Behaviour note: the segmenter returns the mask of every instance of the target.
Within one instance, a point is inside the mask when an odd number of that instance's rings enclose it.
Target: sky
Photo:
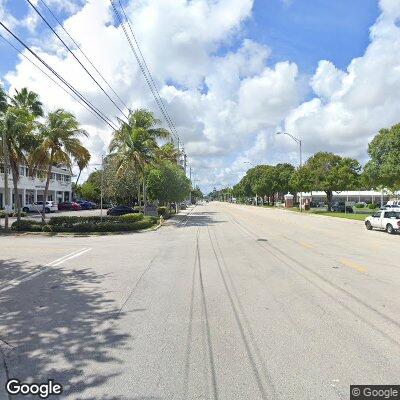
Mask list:
[[[236,183],[252,164],[288,162],[298,165],[298,145],[288,137],[274,134],[278,131],[285,131],[302,140],[305,159],[317,151],[329,151],[356,158],[363,162],[367,159],[368,143],[379,130],[399,122],[400,108],[400,2],[395,0],[233,0],[123,0],[139,44],[184,146],[196,182],[205,192]],[[130,109],[149,108],[159,116],[158,109],[127,42],[107,0],[44,0]],[[37,16],[26,0],[0,0],[0,20],[20,37],[109,117],[115,119],[119,112]],[[47,112],[60,107],[73,111],[90,136],[86,143],[93,156],[91,163],[96,164],[106,152],[112,133],[111,129],[70,97],[0,38],[0,83],[11,93],[25,86],[39,94]],[[42,0],[32,0],[61,35],[70,43],[43,5]],[[0,34],[16,43],[0,26]],[[84,177],[93,170],[93,166],[85,172]]]

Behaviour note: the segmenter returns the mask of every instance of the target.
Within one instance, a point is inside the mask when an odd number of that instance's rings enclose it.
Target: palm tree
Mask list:
[[[48,114],[45,123],[40,126],[40,144],[36,150],[32,153],[32,158],[37,168],[42,168],[46,170],[46,181],[43,202],[42,219],[45,220],[45,203],[47,199],[51,174],[52,167],[56,165],[61,165],[71,167],[72,161],[89,160],[90,156],[89,152],[82,144],[79,138],[80,136],[87,137],[88,133],[84,130],[79,128],[79,124],[73,114],[62,109],[58,109]]]
[[[141,176],[143,183],[143,196],[144,206],[147,206],[146,189],[146,167],[155,161],[159,150],[157,139],[167,139],[170,135],[169,131],[163,128],[159,127],[160,121],[156,119],[150,111],[139,109],[129,115],[128,123],[121,121],[121,127],[115,131],[109,149],[112,157],[116,159],[117,167],[117,175],[130,170]],[[140,182],[138,188],[138,200],[140,208]]]
[[[6,110],[3,123],[7,134],[7,139],[6,141],[8,150],[9,162],[12,174],[15,202],[15,206],[18,216],[18,221],[21,217],[21,204],[18,189],[18,184],[20,177],[20,170],[21,164],[28,164],[26,155],[37,145],[35,131],[37,118],[43,115],[42,105],[37,94],[28,90],[27,88],[23,88],[20,92],[16,90],[16,94],[10,99],[11,101]]]
[[[157,157],[161,160],[167,160],[177,164],[180,155],[180,151],[175,147],[173,143],[169,142],[171,143],[167,143],[160,147],[157,153]]]
[[[90,155],[89,153],[87,154],[82,154],[80,158],[77,159],[77,165],[79,169],[79,173],[76,181],[75,183],[77,186],[82,172],[86,167],[88,167],[90,159]]]
[[[2,87],[0,87],[0,112],[3,113],[5,112],[8,107],[7,98],[7,96]]]

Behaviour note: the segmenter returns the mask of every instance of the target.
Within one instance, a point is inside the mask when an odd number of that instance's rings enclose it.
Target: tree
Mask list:
[[[273,166],[267,165],[259,165],[254,168],[251,172],[251,183],[252,191],[259,196],[263,197],[268,196],[269,202],[271,198],[273,204],[273,198],[275,191],[276,185],[276,181],[275,170]]]
[[[28,90],[26,87],[20,91],[16,91],[16,94],[10,99],[10,103],[7,107],[4,116],[3,125],[6,132],[9,162],[12,174],[16,210],[17,210],[19,220],[21,216],[21,204],[18,189],[18,182],[20,178],[20,170],[21,164],[28,164],[27,154],[37,146],[36,127],[36,119],[43,115],[42,105],[37,94]]]
[[[328,205],[330,207],[333,196],[333,191],[340,191],[352,189],[357,186],[359,180],[361,167],[357,160],[350,158],[344,158],[338,155],[326,152],[318,152],[307,160],[306,164],[295,172],[292,177],[291,182],[295,189],[305,191],[318,190],[326,192]]]
[[[203,198],[204,197],[202,192],[198,186],[194,188],[193,187],[190,193],[190,198],[193,204],[195,204],[198,200]]]
[[[295,167],[293,165],[286,163],[281,164],[277,164],[274,168],[275,185],[274,190],[282,196],[287,193],[293,190],[291,183],[291,179],[295,171]]]
[[[83,159],[90,159],[90,155],[88,151],[82,144],[80,140],[80,136],[87,137],[87,132],[81,129],[78,122],[73,114],[62,109],[59,109],[48,114],[45,123],[40,126],[40,144],[36,150],[32,153],[32,158],[38,168],[44,168],[46,172],[46,181],[44,193],[42,217],[45,221],[45,203],[47,199],[52,167],[55,165],[62,165],[70,167],[73,160],[76,162]]]
[[[121,125],[119,129],[115,131],[109,148],[111,155],[115,158],[117,165],[117,174],[120,175],[129,171],[140,176],[143,184],[143,198],[145,207],[147,203],[146,186],[146,177],[147,167],[155,162],[159,148],[157,141],[159,139],[167,139],[171,134],[163,128],[159,128],[160,121],[156,119],[150,111],[139,109],[130,114],[128,123],[121,121]],[[138,197],[140,200],[140,183],[138,186]]]
[[[368,152],[371,158],[364,168],[364,178],[366,182],[371,187],[386,187],[393,190],[398,190],[400,186],[400,124],[396,124],[389,129],[381,129],[368,146]]]
[[[149,170],[147,178],[147,182],[149,197],[153,200],[158,200],[163,204],[167,204],[173,202],[180,202],[189,197],[191,187],[190,180],[186,177],[182,168],[174,162],[166,160],[156,165],[152,166]]]

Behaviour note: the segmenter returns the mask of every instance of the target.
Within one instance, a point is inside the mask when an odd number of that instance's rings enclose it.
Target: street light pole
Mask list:
[[[292,138],[299,146],[299,155],[300,161],[299,168],[301,168],[303,164],[302,161],[302,140],[301,140],[294,136],[289,133],[285,132],[276,132],[277,135],[283,134],[288,136]],[[302,191],[300,191],[300,212],[302,212]]]

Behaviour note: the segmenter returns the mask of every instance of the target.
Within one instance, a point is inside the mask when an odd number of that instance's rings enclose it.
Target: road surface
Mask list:
[[[17,378],[24,382],[45,382],[50,378],[64,385],[63,399],[122,400],[222,399],[325,400],[348,399],[350,384],[400,384],[400,235],[392,236],[382,232],[367,231],[360,222],[317,216],[303,215],[286,211],[220,203],[210,203],[195,207],[157,231],[113,236],[81,237],[52,237],[34,236],[0,237],[0,345],[5,358],[7,376]]]

